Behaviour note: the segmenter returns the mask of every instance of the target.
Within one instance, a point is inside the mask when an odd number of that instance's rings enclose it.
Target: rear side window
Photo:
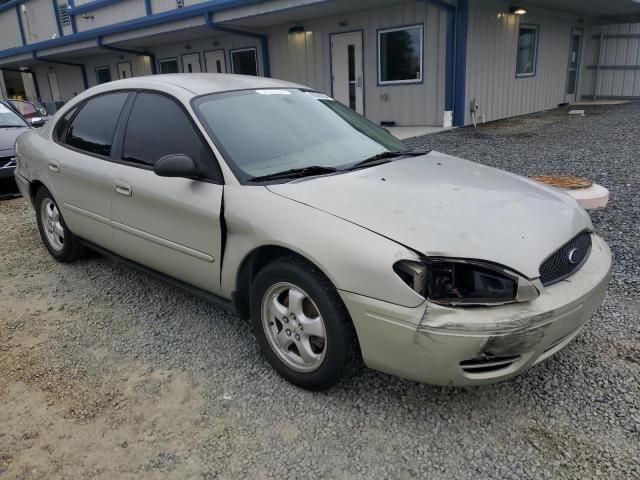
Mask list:
[[[129,93],[112,93],[93,98],[87,101],[72,121],[67,130],[65,143],[71,146],[90,153],[105,156],[110,156],[113,138],[118,118]]]
[[[70,121],[74,114],[77,110],[77,107],[70,110],[59,120],[55,127],[54,132],[54,138],[59,141],[64,141],[66,136],[67,131]]]
[[[200,165],[205,167],[212,164],[212,156],[209,149],[204,143],[192,123],[179,105],[168,97],[162,95],[149,93],[139,93],[136,98],[129,117],[124,140],[123,153],[123,160],[147,166],[152,166],[162,157],[173,154],[186,154]]]

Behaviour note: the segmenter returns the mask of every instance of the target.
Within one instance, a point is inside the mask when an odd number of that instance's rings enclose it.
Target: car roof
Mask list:
[[[109,85],[107,89],[142,88],[148,88],[153,85],[156,89],[162,87],[162,85],[181,88],[197,95],[247,89],[264,88],[309,88],[302,85],[272,78],[243,75],[208,73],[184,73],[180,74],[166,74],[135,77],[110,82],[101,86]]]

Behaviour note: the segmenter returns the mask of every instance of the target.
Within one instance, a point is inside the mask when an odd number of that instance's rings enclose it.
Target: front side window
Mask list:
[[[422,47],[423,43],[423,26],[404,27],[381,30],[378,33],[378,84],[411,83],[422,81],[423,59]]]
[[[27,126],[26,122],[21,118],[11,109],[0,102],[0,128],[25,127]]]
[[[106,83],[111,81],[112,80],[111,76],[110,67],[106,66],[107,67],[100,67],[96,68],[96,75],[97,83],[100,84]]]
[[[159,61],[160,69],[160,73],[164,74],[177,73],[179,72],[178,62],[176,58],[170,59],[164,59]]]
[[[211,165],[211,155],[210,151],[196,131],[194,126],[180,106],[164,95],[148,93],[139,93],[136,98],[128,120],[125,134],[122,159],[129,162],[147,166],[152,166],[161,158],[168,155],[181,154],[188,156],[201,165]]]
[[[536,67],[537,55],[538,33],[538,26],[532,25],[521,25],[519,29],[518,40],[516,75],[520,77],[534,76]]]
[[[231,60],[233,73],[240,74],[258,76],[258,71],[257,54],[255,48],[248,48],[239,50],[231,51]]]
[[[389,133],[358,114],[348,107],[323,94],[295,89],[266,89],[262,90],[248,90],[207,95],[194,100],[194,107],[199,117],[219,146],[226,152],[228,160],[241,180],[248,181],[254,178],[294,169],[316,166],[332,168],[346,167],[375,155],[386,152],[408,151],[407,147]]]
[[[129,93],[113,93],[92,98],[84,104],[67,129],[65,144],[90,153],[103,156],[110,156],[113,137],[118,119]]]

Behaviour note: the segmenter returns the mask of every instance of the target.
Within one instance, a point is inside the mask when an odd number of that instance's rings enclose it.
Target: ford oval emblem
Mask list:
[[[576,264],[580,261],[581,257],[581,251],[577,248],[573,248],[568,254],[568,259],[571,264]]]

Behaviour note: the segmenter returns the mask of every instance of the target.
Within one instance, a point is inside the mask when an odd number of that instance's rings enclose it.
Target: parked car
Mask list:
[[[9,178],[13,177],[16,163],[14,147],[18,136],[30,129],[29,124],[19,115],[12,109],[0,102],[0,179]]]
[[[29,122],[32,126],[37,127],[41,126],[49,120],[50,116],[46,108],[39,104],[23,100],[13,99],[3,99],[2,102],[13,109]]]
[[[441,153],[412,151],[390,134],[328,96],[300,85],[268,78],[212,74],[179,74],[128,79],[92,87],[65,105],[44,128],[19,137],[17,180],[23,195],[33,203],[43,243],[54,258],[64,263],[79,259],[84,246],[114,256],[251,319],[254,333],[267,360],[285,379],[308,389],[325,389],[339,381],[351,359],[360,355],[369,367],[418,381],[447,385],[467,385],[493,382],[514,376],[557,352],[574,338],[605,295],[611,264],[610,248],[594,231],[588,215],[570,196],[528,179]]]

